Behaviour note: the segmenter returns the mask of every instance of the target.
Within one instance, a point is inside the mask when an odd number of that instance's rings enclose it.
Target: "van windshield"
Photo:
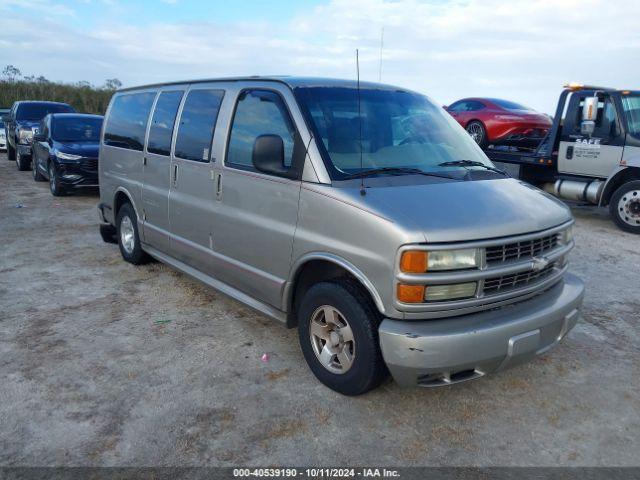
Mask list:
[[[622,95],[622,103],[627,123],[628,132],[637,137],[640,137],[640,95],[637,94],[633,95]]]
[[[367,170],[390,168],[397,169],[418,169],[425,172],[442,172],[478,167],[442,166],[447,162],[465,161],[478,162],[488,166],[493,165],[472,139],[447,112],[424,96],[415,93],[398,90],[365,88],[360,90],[360,116],[358,106],[358,92],[356,88],[340,87],[301,87],[294,90],[297,98],[314,131],[314,137],[323,139],[318,148],[324,149],[323,156],[329,160],[328,165],[332,178],[339,180]],[[362,165],[360,152],[362,147]]]

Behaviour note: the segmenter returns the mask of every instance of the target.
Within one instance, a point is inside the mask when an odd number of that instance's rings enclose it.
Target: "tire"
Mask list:
[[[116,222],[118,243],[122,256],[124,260],[135,265],[141,265],[147,263],[151,258],[142,250],[137,222],[137,216],[134,209],[130,203],[126,203],[118,210]]]
[[[344,395],[353,396],[363,394],[377,387],[389,374],[382,357],[378,336],[378,327],[381,319],[379,314],[368,297],[357,284],[348,281],[318,283],[310,288],[304,295],[298,309],[298,327],[299,339],[303,354],[309,367],[318,380],[331,389]],[[326,336],[325,339],[311,335],[312,330]],[[327,320],[327,310],[335,323]]]
[[[45,181],[46,180],[39,170],[35,158],[32,157],[32,174],[34,181],[39,182]]]
[[[67,192],[64,187],[60,184],[59,175],[54,163],[50,163],[48,167],[49,173],[49,180],[50,190],[53,196],[65,196]]]
[[[15,148],[11,147],[7,139],[7,160],[11,161],[15,161],[16,160],[15,155],[16,157],[16,153]]]
[[[468,133],[481,148],[484,149],[488,146],[489,143],[486,129],[483,124],[479,121],[473,121],[469,122],[465,128]]]
[[[19,171],[26,171],[30,169],[30,160],[26,158],[18,152],[16,152],[15,158],[17,167]]]
[[[609,207],[610,214],[615,224],[621,229],[631,233],[640,234],[640,181],[636,180],[627,182],[620,186],[613,194],[610,200]]]
[[[100,224],[99,229],[102,240],[106,243],[111,243],[115,244],[119,242],[116,239],[117,229],[113,226],[109,224]]]

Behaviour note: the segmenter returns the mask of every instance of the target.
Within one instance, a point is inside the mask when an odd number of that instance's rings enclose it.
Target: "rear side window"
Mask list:
[[[229,142],[227,164],[244,169],[254,170],[252,159],[253,147],[256,140],[260,135],[274,134],[279,136],[283,139],[285,154],[284,165],[289,168],[292,164],[295,133],[295,128],[283,101],[277,93],[271,91],[257,90],[243,91],[238,100]]]
[[[175,156],[184,159],[202,162],[209,162],[209,153],[218,114],[224,91],[220,90],[198,89],[189,92],[182,111],[175,147]]]
[[[139,151],[143,150],[145,135],[150,112],[155,96],[155,92],[146,92],[142,93],[127,94],[116,97],[111,108],[109,116],[105,127],[104,142],[107,145]]]
[[[19,120],[27,120],[38,121],[44,118],[47,114],[54,113],[75,113],[75,110],[70,106],[66,104],[35,103],[34,103],[24,103],[19,105],[16,114],[16,118]]]
[[[178,109],[183,96],[184,91],[170,91],[161,93],[157,101],[152,119],[148,141],[147,152],[167,156],[170,154],[171,142],[173,134],[175,120],[177,115]]]

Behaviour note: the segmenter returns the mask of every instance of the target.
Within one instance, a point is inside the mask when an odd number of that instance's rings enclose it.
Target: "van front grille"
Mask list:
[[[503,292],[528,286],[528,285],[544,279],[548,277],[554,273],[555,262],[551,263],[541,270],[537,271],[533,270],[492,278],[486,279],[484,283],[483,292],[485,296]]]
[[[555,234],[535,239],[501,245],[486,247],[486,261],[489,266],[514,260],[519,260],[525,258],[531,258],[542,254],[558,246],[559,234]]]

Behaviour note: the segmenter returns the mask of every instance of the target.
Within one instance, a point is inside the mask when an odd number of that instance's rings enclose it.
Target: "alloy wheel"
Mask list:
[[[313,350],[317,358],[324,368],[335,374],[344,374],[352,367],[356,352],[354,336],[351,327],[343,314],[333,306],[324,305],[315,310],[311,318],[309,333]]]

